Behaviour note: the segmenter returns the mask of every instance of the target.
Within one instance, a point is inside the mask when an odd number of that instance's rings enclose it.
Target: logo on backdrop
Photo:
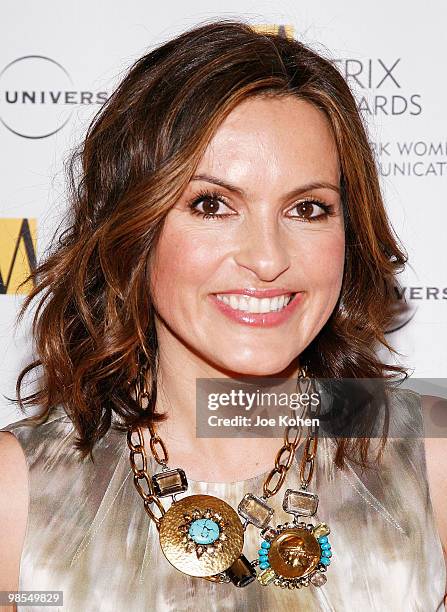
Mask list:
[[[419,284],[419,279],[413,267],[407,263],[403,271],[395,277],[394,292],[393,317],[385,333],[392,333],[397,331],[408,325],[415,316],[418,307],[418,303],[412,300],[412,290],[415,285]]]
[[[405,71],[405,63],[402,58],[393,57],[389,58],[369,58],[365,59],[347,58],[333,60],[340,70],[351,89],[356,94],[359,111],[367,115],[384,115],[388,116],[411,115],[420,115],[422,111],[422,97],[420,93],[407,90],[403,75]]]
[[[251,27],[257,32],[263,34],[272,34],[279,35],[285,38],[294,38],[294,26],[289,24],[286,25],[282,24],[258,24]]]
[[[407,263],[403,272],[397,275],[394,293],[395,298],[393,312],[393,318],[386,332],[391,333],[399,330],[409,324],[416,314],[421,302],[436,302],[445,304],[444,300],[447,300],[447,286],[423,285],[420,280],[413,267]]]
[[[28,219],[0,218],[0,294],[28,294],[33,287],[28,283],[18,289],[19,286],[36,266],[36,219]]]
[[[38,55],[29,55],[12,60],[0,73],[0,120],[4,127],[17,136],[30,139],[40,139],[50,137],[62,129],[69,121],[75,109],[80,105],[104,104],[109,96],[106,91],[98,91],[80,90],[76,87],[70,74],[65,67],[52,58]]]

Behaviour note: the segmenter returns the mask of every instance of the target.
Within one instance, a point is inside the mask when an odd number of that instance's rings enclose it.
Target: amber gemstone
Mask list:
[[[330,529],[328,525],[325,523],[319,523],[321,524],[317,525],[313,531],[314,536],[317,538],[328,535],[330,533]]]
[[[264,529],[270,521],[274,511],[265,501],[258,497],[249,493],[244,496],[238,507],[238,511],[241,516],[260,529]]]
[[[316,513],[318,506],[318,496],[310,492],[303,490],[297,490],[287,489],[285,493],[283,504],[283,509],[288,513],[298,516],[305,516],[307,517],[312,516]]]
[[[272,582],[275,579],[276,575],[275,571],[271,568],[268,568],[264,570],[259,574],[258,574],[257,578],[259,582],[262,586],[266,586]]]
[[[256,577],[256,572],[254,568],[248,560],[244,555],[240,555],[240,556],[231,566],[226,572],[229,577],[234,585],[238,587],[244,587],[251,583]]]
[[[184,471],[180,468],[176,468],[168,471],[157,473],[152,476],[152,482],[155,494],[160,497],[163,497],[185,492],[188,487],[187,479]]]

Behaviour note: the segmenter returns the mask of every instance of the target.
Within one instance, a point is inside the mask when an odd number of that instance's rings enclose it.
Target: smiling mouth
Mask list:
[[[270,298],[259,298],[238,294],[215,294],[218,300],[224,303],[234,310],[244,312],[256,314],[264,314],[272,312],[278,312],[286,308],[291,301],[293,300],[297,293],[290,293]]]

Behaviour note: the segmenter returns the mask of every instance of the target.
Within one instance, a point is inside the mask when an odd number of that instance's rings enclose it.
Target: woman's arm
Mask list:
[[[0,591],[18,590],[18,586],[20,562],[26,527],[28,508],[28,470],[22,448],[14,435],[8,432],[0,432]],[[0,605],[0,610],[11,611],[11,606],[5,607]]]
[[[447,480],[446,476],[447,472],[447,437],[438,437],[436,438],[425,438],[425,449],[430,495],[434,512],[435,519],[443,548],[444,556],[447,565]],[[431,396],[422,396],[423,417],[426,424],[425,429],[429,432],[428,421],[432,406],[442,398]],[[447,605],[447,594],[443,602]],[[446,585],[446,594],[447,592],[447,583]]]

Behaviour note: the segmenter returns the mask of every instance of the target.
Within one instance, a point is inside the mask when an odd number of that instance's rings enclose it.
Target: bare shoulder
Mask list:
[[[0,539],[2,543],[0,547],[0,590],[16,590],[18,587],[19,569],[28,513],[28,469],[22,447],[16,437],[11,432],[0,432]]]
[[[430,494],[436,522],[440,536],[444,551],[444,555],[447,563],[447,514],[445,511],[447,500],[447,479],[444,477],[447,472],[447,428],[445,437],[426,437],[424,441]],[[430,429],[430,425],[434,409],[438,414],[440,409],[447,411],[447,401],[439,397],[426,395],[422,395],[422,407],[425,430],[429,435]]]

